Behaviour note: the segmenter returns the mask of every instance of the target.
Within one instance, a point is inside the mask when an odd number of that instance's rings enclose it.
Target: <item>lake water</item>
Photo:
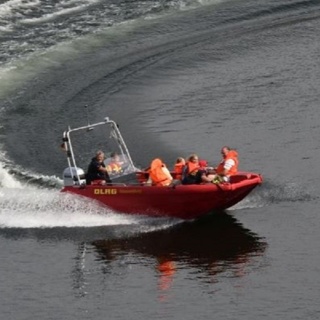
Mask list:
[[[1,292],[0,313],[2,319],[184,319],[319,319],[320,224],[319,219],[319,171],[316,166],[319,158],[320,108],[320,61],[319,57],[320,1],[294,0],[124,1],[9,1],[0,2],[0,210]],[[92,202],[61,193],[62,173],[68,162],[60,149],[62,133],[66,128],[85,124],[88,119],[84,105],[88,105],[90,121],[97,122],[107,116],[117,121],[137,166],[146,167],[154,157],[161,157],[171,167],[177,156],[187,156],[194,152],[215,165],[219,160],[221,146],[228,145],[237,149],[240,155],[240,169],[262,173],[265,182],[234,208],[195,221],[139,216],[134,217],[113,212]]]

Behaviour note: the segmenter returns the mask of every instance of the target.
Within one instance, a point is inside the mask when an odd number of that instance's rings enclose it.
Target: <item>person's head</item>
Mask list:
[[[222,146],[221,152],[221,156],[222,154],[223,158],[226,158],[227,155],[230,151],[231,150],[230,147],[226,146],[224,146],[223,148]]]
[[[207,161],[205,160],[200,160],[199,162],[199,166],[202,168],[206,168],[208,165]]]
[[[189,162],[198,163],[199,159],[199,158],[197,154],[191,154],[188,159]]]
[[[104,152],[100,150],[99,149],[96,153],[96,159],[100,162],[102,162],[105,158]]]
[[[118,153],[114,152],[112,152],[110,156],[111,156],[111,158],[115,161],[119,161],[120,159],[120,157]]]
[[[178,157],[176,160],[176,164],[185,164],[185,159],[182,157]]]

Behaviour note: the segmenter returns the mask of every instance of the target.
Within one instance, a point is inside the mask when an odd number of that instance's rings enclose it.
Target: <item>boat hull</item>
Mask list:
[[[130,184],[93,185],[75,186],[65,186],[61,191],[75,194],[95,200],[117,212],[129,214],[138,214],[161,217],[165,216],[186,219],[194,219],[207,214],[215,210],[226,209],[234,205],[243,199],[257,186],[262,183],[262,179],[261,175],[253,173],[242,172],[233,177],[231,183],[222,184],[178,185],[174,187],[163,187],[147,186],[142,183]]]

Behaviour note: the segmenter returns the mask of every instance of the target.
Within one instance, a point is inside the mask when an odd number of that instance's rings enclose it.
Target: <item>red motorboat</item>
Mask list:
[[[148,177],[148,172],[136,168],[116,123],[106,117],[103,122],[96,123],[73,129],[69,128],[63,135],[63,147],[67,153],[68,166],[63,173],[64,186],[62,191],[71,193],[95,200],[117,212],[129,214],[138,214],[161,217],[166,216],[184,219],[194,219],[200,217],[216,210],[226,209],[241,201],[257,186],[263,182],[260,174],[248,172],[241,172],[231,177],[230,183],[190,185],[177,185],[165,187],[161,186],[151,186],[146,184]],[[98,180],[87,185],[84,170],[80,168],[86,164],[98,146],[103,149],[117,151],[120,156],[122,164],[122,170],[110,176],[112,183],[102,184]],[[71,141],[71,134],[77,136],[80,144],[79,151],[83,151],[85,145],[89,146],[90,153],[75,158],[76,150],[74,145]],[[97,137],[104,138],[104,147],[92,142]],[[79,138],[79,132],[86,132],[90,138]],[[108,157],[105,162],[106,166],[111,161]],[[108,130],[103,132],[99,131],[102,127]],[[98,130],[95,136],[91,133]],[[105,139],[109,136],[109,140]]]

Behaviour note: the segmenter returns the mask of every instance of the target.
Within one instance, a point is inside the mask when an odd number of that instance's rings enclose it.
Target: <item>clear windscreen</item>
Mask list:
[[[82,169],[86,172],[89,164],[99,150],[103,151],[105,155],[105,164],[110,170],[109,174],[111,179],[113,179],[128,175],[139,170],[130,162],[130,156],[126,150],[126,148],[117,133],[110,124],[103,124],[98,126],[94,126],[89,129],[84,129],[77,131],[70,132],[70,138],[75,161],[75,166]]]
[[[106,167],[109,171],[109,175],[111,179],[114,179],[137,171],[137,169],[131,165],[127,155],[125,154],[121,154],[117,153],[115,156],[113,152],[108,155],[104,162]]]

